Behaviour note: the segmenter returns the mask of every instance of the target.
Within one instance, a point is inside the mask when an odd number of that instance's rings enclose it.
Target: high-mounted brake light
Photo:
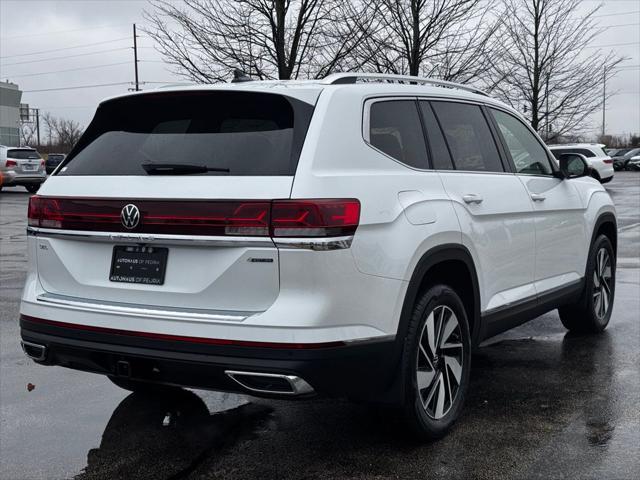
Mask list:
[[[355,199],[265,200],[217,201],[197,200],[163,201],[154,200],[55,198],[34,195],[30,199],[28,213],[28,225],[35,227],[87,231],[121,232],[163,234],[224,236],[297,237],[331,237],[353,235],[359,223],[360,203]],[[129,229],[122,220],[123,206],[134,204],[139,209],[139,222]]]

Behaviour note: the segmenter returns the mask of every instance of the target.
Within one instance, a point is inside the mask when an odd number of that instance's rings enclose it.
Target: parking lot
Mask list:
[[[606,185],[618,208],[619,245],[616,299],[610,326],[601,336],[567,335],[555,311],[488,341],[474,357],[470,393],[463,416],[449,436],[434,444],[417,444],[410,439],[395,412],[343,400],[323,399],[288,402],[201,391],[185,391],[167,399],[128,394],[100,376],[53,367],[40,367],[25,357],[20,349],[18,320],[19,300],[26,267],[25,229],[28,194],[21,188],[6,188],[0,195],[0,479],[104,479],[161,478],[165,479],[254,478],[532,478],[631,479],[640,477],[640,172],[618,172],[612,182]]]

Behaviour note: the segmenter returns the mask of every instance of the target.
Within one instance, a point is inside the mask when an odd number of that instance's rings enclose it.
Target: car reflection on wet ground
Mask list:
[[[616,202],[620,222],[616,301],[610,327],[600,336],[567,335],[555,311],[485,343],[474,356],[471,387],[465,412],[450,435],[435,444],[417,444],[409,438],[397,413],[380,407],[355,404],[344,400],[318,399],[295,402],[268,400],[214,392],[179,390],[164,396],[129,394],[99,376],[53,367],[41,367],[28,360],[19,349],[17,317],[25,266],[24,227],[28,195],[7,190],[0,197],[0,477],[9,479],[62,478],[96,479],[323,478],[579,478],[640,478],[640,174],[620,172],[607,187]]]

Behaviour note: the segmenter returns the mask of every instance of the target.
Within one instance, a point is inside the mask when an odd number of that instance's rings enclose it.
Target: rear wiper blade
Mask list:
[[[227,168],[209,167],[204,165],[186,164],[156,163],[145,163],[141,165],[149,175],[183,175],[213,172],[223,172],[227,173],[231,171]]]

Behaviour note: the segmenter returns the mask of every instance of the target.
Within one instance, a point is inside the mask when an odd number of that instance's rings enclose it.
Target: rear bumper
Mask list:
[[[21,186],[26,185],[39,184],[43,183],[46,179],[46,174],[38,175],[25,175],[17,174],[11,177],[7,176],[3,177],[3,186]]]
[[[118,375],[124,373],[118,368],[124,361],[127,365],[127,377],[136,380],[214,390],[256,394],[246,390],[224,372],[231,371],[292,375],[304,380],[319,394],[330,396],[343,396],[395,404],[401,400],[397,375],[399,359],[397,344],[394,339],[377,340],[338,345],[316,345],[311,348],[263,347],[198,343],[181,340],[159,339],[107,332],[77,329],[51,322],[45,323],[23,316],[20,321],[22,341],[47,347],[44,358],[37,362],[46,365],[57,365],[78,370],[108,375]]]

